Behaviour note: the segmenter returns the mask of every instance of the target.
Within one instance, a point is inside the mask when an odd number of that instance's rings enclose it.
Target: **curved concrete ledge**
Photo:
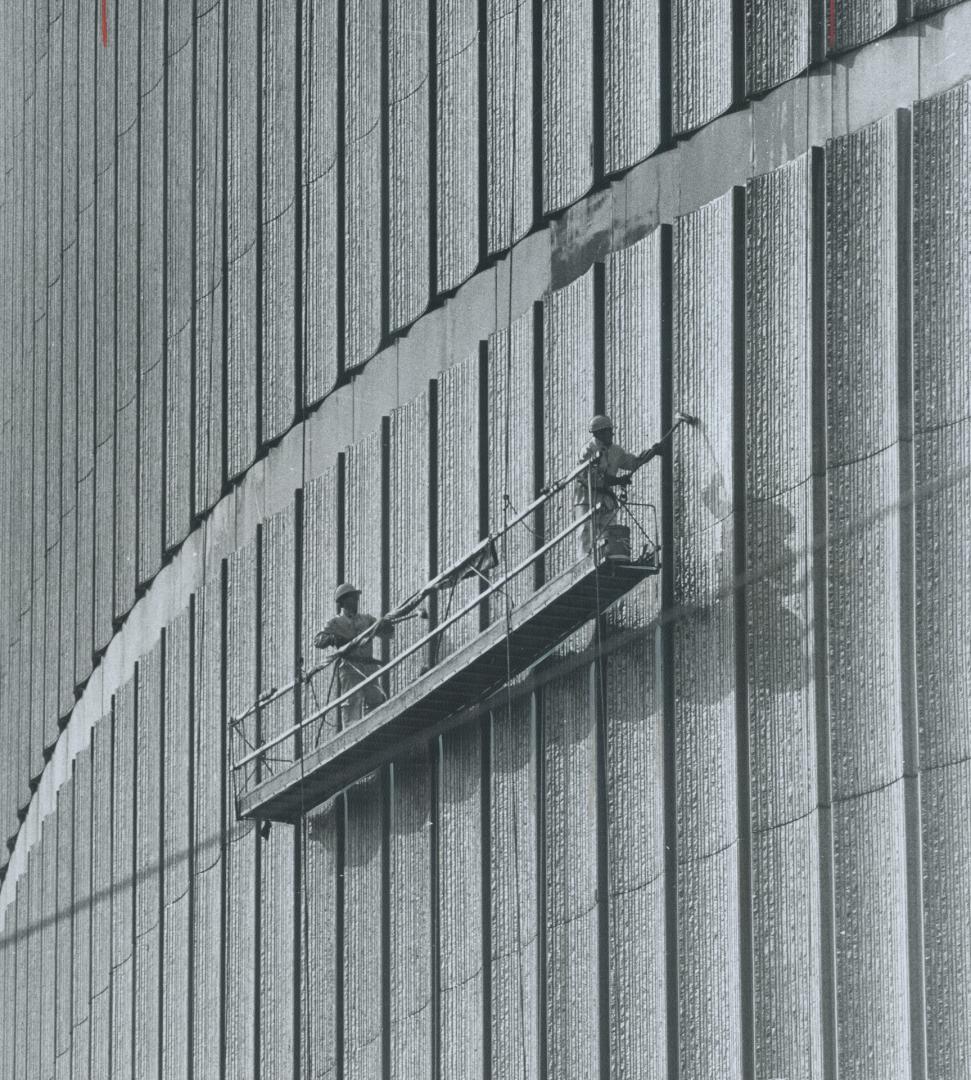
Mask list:
[[[68,777],[73,757],[88,744],[92,727],[108,708],[112,694],[131,677],[136,660],[156,643],[163,627],[182,611],[211,568],[252,537],[258,522],[287,505],[295,489],[330,466],[337,452],[377,428],[383,415],[421,393],[430,378],[475,351],[480,340],[507,324],[545,294],[564,286],[609,252],[630,245],[653,228],[693,210],[749,179],[793,160],[808,149],[971,78],[971,0],[901,28],[879,40],[827,62],[715,121],[568,208],[545,228],[521,241],[505,258],[468,280],[440,307],[423,314],[400,339],[372,358],[352,380],[340,386],[261,458],[191,534],[131,610],[88,681],[34,791],[0,887],[0,918],[11,899],[43,819],[54,809],[57,790]]]

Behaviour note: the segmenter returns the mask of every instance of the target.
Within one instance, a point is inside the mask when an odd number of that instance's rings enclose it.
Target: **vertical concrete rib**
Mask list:
[[[74,778],[69,776],[57,793],[56,816],[57,832],[55,916],[56,922],[55,1046],[55,1076],[71,1075],[72,1030],[73,1026],[72,1001],[74,982],[74,939],[75,881]]]
[[[108,1077],[110,1073],[110,987],[112,932],[112,732],[113,718],[110,712],[99,720],[92,731],[91,772],[91,908],[90,939],[91,945],[89,1027],[90,1035],[90,1070],[92,1074]]]
[[[663,85],[661,71],[661,0],[638,0],[633,4],[624,0],[608,0],[603,11],[604,54],[603,59],[604,172],[609,174],[621,171],[648,157],[660,147],[666,121],[663,112]]]
[[[224,627],[223,563],[218,563],[205,574],[203,585],[195,596],[192,636],[192,779],[192,862],[190,948],[192,963],[190,990],[192,1074],[197,1077],[223,1074],[225,941],[227,933],[224,904],[226,882],[224,848],[225,793],[229,786],[225,773],[227,757],[224,692],[227,678]],[[172,710],[172,698],[168,695],[168,708]]]
[[[739,888],[733,578],[734,516],[732,462],[732,367],[727,361],[734,349],[734,255],[735,195],[731,192],[674,223],[674,325],[672,405],[699,418],[699,423],[672,445],[674,605],[679,614],[674,631],[674,709],[677,806],[679,1015],[680,1061],[683,1075],[731,1079],[742,1076],[741,993],[739,962]]]
[[[231,479],[243,473],[256,456],[260,408],[257,398],[257,195],[257,28],[258,10],[255,4],[226,4],[227,32],[227,177],[226,186],[227,218],[227,300],[226,383],[227,479]]]
[[[167,823],[163,813],[162,793],[163,775],[167,763],[163,735],[163,644],[159,641],[139,660],[137,695],[137,729],[135,737],[135,780],[134,987],[134,1048],[133,1075],[148,1078],[179,1075],[174,1071],[160,1071],[160,988],[174,973],[163,967],[161,914],[163,853],[162,844]],[[183,1029],[181,1042],[186,1044]]]
[[[894,115],[827,144],[827,365],[828,631],[836,932],[837,1037],[841,1072],[850,1076],[902,1074],[911,1067],[907,965],[905,811],[901,661],[898,374],[897,158],[900,135],[898,116]]]
[[[91,299],[95,316],[94,395],[93,404],[95,421],[94,542],[94,650],[101,653],[113,634],[114,508],[116,376],[117,235],[116,170],[116,53],[115,49],[97,48],[95,64],[96,101],[95,258],[95,289]],[[107,0],[109,25],[116,26],[117,0]]]
[[[660,578],[650,579],[609,610],[604,626],[606,633],[604,731],[607,822],[609,1045],[611,1075],[632,1076],[641,1068],[647,1076],[666,1075],[665,867],[664,848],[663,706],[655,638],[661,602]],[[661,361],[663,345],[662,284],[662,233],[658,229],[633,246],[610,256],[604,267],[604,407],[614,421],[618,440],[633,453],[652,444],[661,434]],[[648,465],[638,476],[630,498],[661,509],[660,462]],[[654,537],[658,520],[649,508],[639,507],[632,510],[642,527]],[[646,541],[633,521],[624,517],[635,551]]]
[[[389,189],[388,250],[389,305],[388,328],[390,332],[406,327],[423,313],[429,300],[429,198],[430,182],[429,159],[429,83],[428,0],[388,0],[388,185]],[[474,126],[474,115],[467,118],[466,123]]]
[[[258,994],[260,1077],[291,1076],[294,1070],[296,1006],[294,998],[294,967],[295,903],[294,882],[295,830],[280,825],[259,839],[259,935],[260,950]],[[260,560],[259,673],[261,694],[292,681],[294,674],[295,640],[296,508],[293,504],[264,521],[260,530],[261,556]],[[296,694],[287,693],[260,711],[260,739],[268,739],[292,726],[296,718]],[[267,772],[273,773],[295,758],[293,740],[285,740],[272,751],[274,760],[266,765]]]
[[[257,837],[253,822],[237,820],[233,795],[235,786],[242,778],[229,777],[229,792],[226,800],[225,851],[225,925],[226,949],[223,992],[225,1012],[225,1051],[224,1076],[241,1080],[258,1075],[257,1008]],[[256,541],[251,539],[238,548],[228,560],[226,583],[226,718],[236,716],[255,701],[257,690],[256,626],[257,618],[257,560]],[[245,744],[234,739],[229,747],[230,760],[239,755]],[[251,725],[247,734],[252,743],[255,733]]]
[[[73,780],[74,788],[73,880],[72,943],[73,963],[72,974],[71,1047],[72,1075],[78,1077],[89,1074],[90,1023],[92,915],[93,898],[92,889],[92,750],[85,747],[75,759]]]
[[[430,409],[430,396],[428,391],[393,411],[390,418],[389,490],[395,493],[389,504],[389,542],[388,595],[392,609],[418,591],[430,577],[431,543],[428,510],[434,478],[431,474],[431,426],[435,421]],[[412,682],[427,661],[427,656],[418,651],[390,673],[390,693],[396,693]],[[400,653],[427,632],[427,624],[420,619],[397,624],[391,647],[393,654]]]
[[[57,813],[55,808],[43,821],[40,846],[42,854],[39,879],[42,891],[38,909],[38,922],[36,934],[41,947],[39,962],[33,969],[34,979],[39,985],[40,1058],[38,1075],[46,1080],[53,1080],[55,1063],[56,1031],[56,955],[57,841]]]
[[[112,782],[112,880],[111,905],[111,1077],[120,1080],[133,1074],[134,965],[136,846],[135,831],[136,809],[136,766],[138,735],[138,674],[140,665],[136,665],[136,674],[114,694],[114,710]]]
[[[968,415],[971,336],[964,318],[971,245],[971,216],[967,200],[971,182],[971,83],[964,84],[914,106],[914,305],[913,387],[915,567],[916,712],[919,734],[926,998],[927,1077],[957,1075],[971,1067],[971,1010],[966,981],[971,965],[971,927],[961,913],[971,885],[971,840],[968,795],[971,782],[971,640],[965,630],[971,620],[971,570],[967,557],[967,538],[971,531],[971,422]]]
[[[138,543],[136,585],[143,588],[160,569],[162,557],[163,486],[164,482],[163,425],[165,421],[164,388],[164,356],[167,326],[165,315],[165,223],[166,219],[165,120],[165,0],[143,0],[141,7],[139,107],[140,136],[138,253],[139,280],[138,403]]]
[[[822,1077],[820,970],[820,910],[816,698],[812,676],[815,647],[812,588],[813,515],[811,400],[812,396],[811,215],[812,158],[806,155],[747,184],[746,289],[745,453],[748,692],[751,775],[753,911],[755,941],[766,944],[755,951],[755,1048],[757,1068],[767,1074],[811,1078]]]
[[[344,31],[345,55],[344,117],[345,167],[344,205],[345,299],[345,367],[354,367],[364,362],[378,349],[383,333],[382,286],[384,271],[382,256],[384,224],[381,219],[383,174],[382,131],[382,79],[376,76],[374,65],[382,50],[382,0],[362,0],[346,4]]]
[[[478,0],[440,0],[436,9],[437,23],[435,67],[436,71],[436,194],[437,279],[433,287],[438,294],[450,291],[472,274],[479,260],[479,171]]]
[[[276,440],[293,424],[296,408],[294,356],[296,341],[294,312],[296,281],[296,157],[297,152],[295,54],[297,43],[297,0],[275,0],[260,4],[261,89],[260,174],[260,278],[261,300],[260,431],[263,444]]]
[[[745,92],[749,95],[762,93],[794,77],[807,68],[811,60],[811,29],[815,15],[811,0],[784,0],[783,4],[770,0],[748,0],[745,4]]]
[[[191,412],[193,373],[193,216],[194,192],[193,99],[195,89],[193,7],[191,0],[173,0],[165,5],[165,257],[164,470],[163,550],[167,551],[179,545],[189,532],[191,520],[192,417]]]
[[[224,318],[226,295],[224,272],[225,169],[226,163],[225,96],[226,55],[224,46],[225,4],[217,0],[195,14],[195,75],[194,102],[195,114],[194,227],[193,231],[195,287],[193,433],[194,465],[192,511],[197,516],[215,505],[223,493],[225,441],[224,405],[225,357]]]
[[[191,1074],[191,1055],[194,1043],[190,1022],[190,972],[197,970],[191,948],[190,929],[192,895],[191,886],[195,852],[192,845],[194,810],[191,770],[192,760],[194,674],[192,664],[194,605],[190,606],[165,628],[163,678],[161,686],[161,731],[152,737],[152,746],[161,745],[160,845],[157,857],[161,860],[162,946],[159,958],[161,977],[159,1029],[160,1077],[186,1080]],[[140,713],[140,732],[146,724]],[[139,784],[139,804],[143,794]]]
[[[734,96],[733,78],[734,50],[743,45],[734,38],[733,0],[672,0],[671,19],[672,61],[672,128],[675,135],[690,132],[710,122],[730,107]]]
[[[827,44],[831,53],[841,52],[855,48],[888,32],[896,25],[900,12],[900,0],[846,0],[845,3],[827,4]]]
[[[340,100],[338,56],[343,28],[340,20],[342,0],[304,0],[302,40],[303,120],[301,153],[303,214],[302,270],[304,286],[303,369],[304,407],[311,407],[334,387],[339,373],[340,344],[338,334],[338,203],[343,194],[338,189],[338,136],[343,119],[338,110]]]

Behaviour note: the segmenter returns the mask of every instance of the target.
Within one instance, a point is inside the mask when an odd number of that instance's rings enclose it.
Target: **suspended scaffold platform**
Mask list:
[[[395,620],[437,591],[455,587],[463,578],[476,577],[483,583],[474,599],[349,691],[313,710],[296,724],[267,739],[258,739],[260,713],[273,700],[302,687],[319,668],[298,677],[289,686],[270,692],[230,723],[240,752],[233,766],[238,817],[267,821],[294,822],[310,810],[389,761],[419,747],[458,720],[467,709],[543,658],[557,645],[661,567],[655,516],[651,531],[641,528],[643,543],[635,554],[623,540],[612,548],[603,537],[587,547],[593,548],[514,605],[507,600],[510,582],[524,575],[533,575],[554,549],[575,542],[577,531],[589,529],[603,508],[600,504],[580,516],[510,570],[503,569],[498,552],[506,532],[537,518],[537,511],[585,471],[583,465],[546,490],[536,500],[463,559],[430,582],[387,618]],[[368,683],[387,686],[387,675],[411,658],[434,656],[442,633],[464,620],[474,620],[477,627],[491,601],[492,621],[462,646],[417,674],[412,681],[357,721],[340,730],[341,708]],[[246,736],[246,723],[252,724],[253,738]]]

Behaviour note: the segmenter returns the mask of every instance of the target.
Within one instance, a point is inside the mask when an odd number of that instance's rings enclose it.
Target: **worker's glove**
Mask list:
[[[321,629],[314,637],[313,642],[315,648],[322,649],[329,647],[332,643],[331,636]]]
[[[663,450],[661,442],[657,442],[641,453],[640,458],[642,464],[646,463],[655,457],[662,456]]]

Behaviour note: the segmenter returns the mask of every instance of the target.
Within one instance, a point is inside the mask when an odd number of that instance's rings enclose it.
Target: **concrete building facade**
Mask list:
[[[0,1080],[101,1077],[460,1077],[706,1080],[965,1080],[971,1073],[971,26],[971,4],[903,0],[544,0],[142,0],[5,2],[0,79],[0,355],[3,359],[0,578]],[[598,410],[611,412],[625,446],[649,446],[682,409],[698,417],[637,480],[637,493],[659,507],[664,569],[468,719],[283,827],[236,820],[228,721],[310,658],[338,581],[354,580],[372,610],[386,610],[572,466]],[[283,700],[272,720],[284,726],[305,702]]]

